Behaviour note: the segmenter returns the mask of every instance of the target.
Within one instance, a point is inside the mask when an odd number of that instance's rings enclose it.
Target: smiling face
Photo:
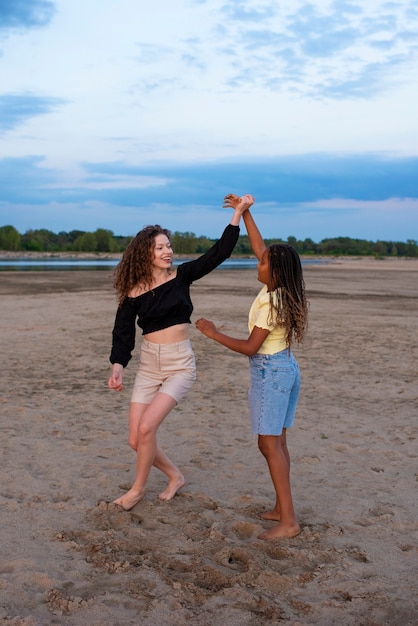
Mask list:
[[[173,252],[169,238],[163,234],[158,234],[154,239],[153,255],[152,264],[155,268],[162,269],[166,269],[170,268],[172,262],[173,256]]]
[[[268,285],[270,277],[269,264],[269,253],[267,248],[263,253],[262,256],[257,265],[258,274],[257,277],[259,281],[264,284]]]

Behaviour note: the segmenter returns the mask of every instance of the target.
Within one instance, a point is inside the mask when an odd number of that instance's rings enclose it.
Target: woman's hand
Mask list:
[[[108,388],[118,391],[122,391],[123,389],[122,376],[123,378],[123,367],[118,364],[114,364],[112,369],[112,373],[108,381]]]
[[[242,214],[255,203],[255,198],[250,194],[246,194],[241,197],[234,194],[228,194],[224,199],[223,208],[232,208],[239,211]]]
[[[201,332],[208,337],[213,339],[217,331],[215,324],[212,322],[203,318],[199,318],[195,323],[196,328]]]

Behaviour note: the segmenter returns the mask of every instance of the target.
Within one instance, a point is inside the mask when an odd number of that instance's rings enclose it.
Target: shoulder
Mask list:
[[[134,300],[149,293],[153,293],[161,288],[167,285],[176,279],[178,275],[178,270],[181,266],[178,268],[172,268],[166,279],[160,282],[156,282],[150,285],[146,285],[141,283],[132,288],[128,294],[128,299]]]
[[[145,289],[143,285],[136,285],[135,287],[131,289],[128,293],[128,298],[132,299],[136,298],[141,295],[145,292]]]
[[[256,297],[256,300],[260,307],[266,304],[270,305],[270,295],[268,291],[267,292],[267,287],[265,284],[262,289],[261,289]]]

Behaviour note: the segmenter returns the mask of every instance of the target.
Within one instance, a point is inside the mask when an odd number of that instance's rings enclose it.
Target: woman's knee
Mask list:
[[[150,423],[145,421],[144,423],[144,421],[140,423],[138,430],[138,438],[142,443],[156,436],[156,428]]]
[[[272,449],[274,447],[272,439],[274,439],[270,436],[262,435],[259,435],[258,440],[258,446],[260,451],[264,456],[268,456],[269,453]]]
[[[137,437],[133,438],[129,437],[128,440],[128,444],[135,452],[137,451],[138,443],[138,439]]]
[[[268,456],[269,454],[276,453],[282,448],[285,448],[286,444],[286,441],[283,435],[259,435],[258,440],[258,446],[260,451],[264,456]]]

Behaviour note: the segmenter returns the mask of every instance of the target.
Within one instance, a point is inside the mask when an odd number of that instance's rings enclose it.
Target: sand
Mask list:
[[[303,531],[297,538],[265,542],[255,537],[274,522],[261,521],[257,515],[274,503],[273,492],[265,463],[250,432],[247,402],[248,366],[246,358],[209,341],[192,326],[191,335],[197,359],[198,379],[188,397],[167,418],[160,431],[160,443],[183,471],[188,483],[171,502],[160,502],[158,496],[165,486],[163,476],[153,469],[145,498],[129,513],[108,503],[129,487],[134,475],[134,453],[127,446],[127,413],[130,389],[135,372],[135,355],[125,374],[126,390],[120,394],[108,390],[110,337],[116,305],[109,271],[0,272],[1,412],[1,509],[0,622],[9,625],[74,625],[211,626],[306,625],[417,625],[417,550],[418,546],[417,457],[418,260],[337,260],[326,265],[305,267],[305,276],[310,304],[310,330],[304,346],[295,350],[304,381],[295,426],[288,432],[294,501]],[[246,336],[247,310],[259,287],[253,270],[218,270],[193,286],[194,320],[203,315],[237,336]]]

